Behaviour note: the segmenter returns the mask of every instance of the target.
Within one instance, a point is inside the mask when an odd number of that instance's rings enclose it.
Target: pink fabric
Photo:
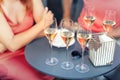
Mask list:
[[[5,53],[1,53],[0,56],[0,80],[53,80],[54,78],[54,77],[47,75],[44,74],[39,72],[31,67],[26,61],[24,55],[24,47],[22,48],[17,51],[13,53],[14,52],[6,51]],[[19,24],[14,24],[6,15],[5,17],[12,29],[14,34],[17,34],[26,30],[30,28],[31,27],[32,27],[34,20],[33,22],[33,17],[31,13],[27,13],[23,21],[24,22],[22,22]]]
[[[91,0],[93,1],[88,0],[84,0],[84,6],[80,16],[78,19],[78,21],[81,25],[82,22],[83,27],[86,28],[87,28],[87,25],[83,23],[84,8],[88,5],[93,5],[94,7],[94,14],[96,18],[96,19],[93,25],[92,26],[92,31],[95,32],[99,32],[103,31],[102,23],[104,15],[105,15],[105,10],[107,10],[111,9],[112,11],[112,9],[117,11],[116,20],[116,24],[117,22],[116,26],[120,25],[120,17],[119,19],[120,15],[119,16],[120,12],[120,3],[119,5],[120,1],[120,0]]]
[[[33,24],[34,23],[32,14],[29,12],[28,12],[25,17],[24,16],[23,22],[19,23],[20,24],[15,24],[10,20],[8,16],[6,16],[5,12],[4,15],[9,25],[10,25],[13,32],[15,34],[19,33],[26,30],[30,28]]]

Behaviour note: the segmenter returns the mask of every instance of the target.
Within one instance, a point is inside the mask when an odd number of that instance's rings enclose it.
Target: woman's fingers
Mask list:
[[[53,13],[49,10],[48,9],[47,7],[46,7],[43,14],[43,18],[46,19],[51,19],[53,17]]]
[[[46,7],[44,11],[44,14],[48,12],[48,7]]]
[[[44,25],[44,28],[46,28],[50,26],[53,22],[53,16],[54,16],[52,12],[53,11],[48,10],[48,8],[46,7],[43,13],[42,19],[41,20]]]

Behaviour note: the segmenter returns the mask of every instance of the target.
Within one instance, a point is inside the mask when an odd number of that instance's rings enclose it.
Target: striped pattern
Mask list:
[[[90,48],[90,52],[89,57],[94,66],[101,66],[108,65],[112,64],[114,55],[115,45],[115,41],[110,41],[108,42],[102,42],[100,47],[96,50],[94,48]],[[93,46],[89,46],[91,47],[95,47],[95,45],[91,45]]]

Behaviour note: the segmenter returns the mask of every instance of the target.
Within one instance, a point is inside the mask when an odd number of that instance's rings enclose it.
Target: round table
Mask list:
[[[90,61],[87,54],[85,57],[85,63],[87,63],[90,69],[90,71],[86,73],[80,73],[75,70],[75,68],[70,70],[66,70],[62,69],[60,65],[61,65],[62,62],[66,59],[65,56],[66,48],[61,48],[53,47],[54,56],[58,58],[59,62],[57,65],[53,66],[46,65],[45,63],[46,57],[47,59],[50,55],[50,46],[47,39],[44,37],[42,38],[40,38],[33,41],[29,44],[26,46],[25,51],[25,57],[27,61],[31,66],[39,71],[44,73],[58,78],[69,79],[74,79],[72,80],[79,79],[86,79],[100,76],[105,74],[113,70],[117,67],[119,66],[120,62],[120,49],[119,45],[116,44],[114,60],[112,65],[107,66],[97,67],[93,66],[93,65]],[[80,46],[77,41],[73,45],[69,47],[69,60],[73,62],[75,66],[76,65],[79,64],[80,60],[81,59],[74,60],[72,59],[70,53],[74,50],[76,50],[81,51]]]

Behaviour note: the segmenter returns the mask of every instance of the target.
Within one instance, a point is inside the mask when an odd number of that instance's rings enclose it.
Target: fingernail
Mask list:
[[[48,8],[49,7],[45,7],[46,11]]]

